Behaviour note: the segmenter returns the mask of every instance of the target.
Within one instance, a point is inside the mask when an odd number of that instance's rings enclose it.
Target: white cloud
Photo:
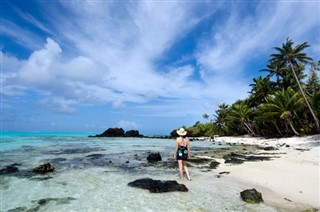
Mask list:
[[[21,45],[27,48],[32,50],[37,49],[39,48],[43,40],[36,34],[32,32],[25,28],[21,27],[14,23],[10,21],[1,19],[1,32],[0,30],[1,35],[4,35],[12,38],[16,42]]]
[[[69,13],[55,13],[49,30],[48,25],[38,21],[32,16],[20,11],[20,16],[42,30],[60,36],[48,38],[45,44],[36,36],[31,32],[9,21],[4,22],[3,34],[11,37],[21,44],[31,49],[36,49],[26,61],[1,53],[8,67],[1,79],[3,86],[2,92],[11,95],[23,94],[26,89],[35,88],[50,100],[47,104],[40,100],[38,104],[48,107],[50,101],[53,105],[52,111],[63,113],[76,113],[76,104],[109,104],[118,109],[129,109],[128,103],[138,103],[136,114],[155,116],[177,116],[200,115],[207,111],[210,104],[231,103],[237,99],[246,97],[248,89],[247,79],[243,77],[247,63],[263,55],[268,55],[272,47],[281,44],[288,35],[299,41],[320,24],[316,15],[311,17],[311,13],[316,14],[317,8],[312,3],[282,2],[265,2],[258,5],[251,15],[237,8],[238,4],[229,10],[230,4],[215,3],[199,4],[178,1],[168,2],[103,2],[84,1],[80,3],[65,1],[60,1],[61,6]],[[198,34],[198,49],[180,57],[182,63],[174,63],[159,67],[155,62],[162,59],[170,48],[203,20],[208,21],[216,17],[214,13],[218,8],[228,10],[230,15],[212,25],[212,31]],[[195,58],[196,64],[186,64],[183,58],[193,59],[192,54]],[[193,78],[200,72],[200,80]],[[298,10],[300,18],[295,18]]]
[[[60,66],[59,56],[62,51],[59,45],[52,40],[53,39],[48,38],[46,43],[44,49],[39,50],[32,53],[27,62],[21,68],[18,73],[18,78],[26,84],[46,84],[56,79],[56,75],[54,67]]]
[[[233,73],[235,75],[243,70],[247,62],[253,59],[257,59],[257,55],[266,54],[263,52],[270,52],[272,47],[277,46],[284,42],[286,37],[290,37],[300,42],[301,38],[305,39],[306,34],[314,32],[315,27],[319,24],[319,19],[316,15],[311,17],[310,14],[315,14],[319,13],[319,7],[317,8],[318,3],[313,2],[286,2],[281,1],[277,2],[264,2],[255,8],[252,14],[240,14],[241,9],[233,8],[231,15],[227,19],[220,27],[215,26],[210,35],[203,40],[196,55],[198,62],[208,70],[213,71],[217,74]]]
[[[137,123],[133,121],[122,120],[120,121],[116,124],[117,127],[122,128],[127,131],[128,130],[137,130],[138,128],[138,127]]]

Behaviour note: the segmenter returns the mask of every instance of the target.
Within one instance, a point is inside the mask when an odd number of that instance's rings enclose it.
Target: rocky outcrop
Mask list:
[[[163,160],[162,159],[160,153],[150,153],[147,158],[148,162],[155,162]]]
[[[97,135],[95,136],[97,137],[123,137],[125,134],[124,130],[121,128],[110,128],[106,130],[101,134]]]
[[[124,135],[126,137],[141,137],[141,135],[140,135],[138,130],[128,130],[130,131],[126,131]]]
[[[248,203],[258,203],[263,202],[262,195],[262,194],[255,189],[254,188],[252,189],[248,189],[241,192],[240,191],[240,195],[242,199],[242,200]]]
[[[32,170],[34,173],[38,173],[42,174],[50,172],[53,172],[55,169],[55,167],[49,163],[44,163],[46,164],[43,164],[37,167]]]
[[[139,131],[137,130],[130,130],[126,132],[121,128],[109,128],[106,130],[101,134],[100,134],[93,136],[88,136],[91,137],[143,137],[143,135],[140,135]]]
[[[19,171],[17,167],[13,165],[9,165],[9,166],[4,167],[6,168],[0,169],[0,174],[9,174],[14,173]]]
[[[248,155],[231,152],[231,153],[222,157],[225,159],[225,163],[238,164],[243,164],[241,163],[249,161],[251,162],[258,161],[262,161],[269,160],[272,158],[268,156],[266,156]]]
[[[188,190],[186,186],[182,184],[179,184],[175,181],[168,181],[154,180],[150,178],[142,178],[129,183],[128,182],[128,186],[145,189],[149,190],[152,193],[156,193],[171,192],[176,191],[183,192],[187,192]]]

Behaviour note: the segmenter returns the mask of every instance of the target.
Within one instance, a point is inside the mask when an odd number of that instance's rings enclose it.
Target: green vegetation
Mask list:
[[[279,137],[298,135],[296,136],[320,133],[319,121],[320,117],[320,81],[317,74],[320,70],[320,60],[316,63],[303,51],[310,46],[305,42],[295,46],[291,39],[287,39],[285,43],[280,47],[274,47],[275,53],[271,54],[269,62],[261,72],[268,72],[265,77],[260,76],[253,79],[253,83],[250,86],[249,96],[245,99],[238,100],[230,106],[224,103],[219,105],[211,121],[209,115],[205,114],[202,117],[209,120],[206,124],[198,122],[187,129],[192,131],[192,136],[212,136],[216,134],[221,135],[241,135],[248,134],[254,136]],[[306,75],[306,66],[310,71]]]

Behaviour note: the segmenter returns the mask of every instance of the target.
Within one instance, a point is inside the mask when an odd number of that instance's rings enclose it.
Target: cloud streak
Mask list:
[[[141,117],[149,116],[180,117],[198,117],[224,102],[231,103],[237,99],[246,97],[250,80],[264,67],[273,46],[280,46],[287,36],[293,38],[297,43],[307,41],[312,45],[319,46],[319,33],[315,32],[315,28],[320,27],[319,15],[312,16],[308,14],[317,14],[318,2],[273,2],[251,3],[183,2],[179,1],[167,2],[96,2],[88,1],[80,2],[60,1],[49,6],[40,2],[41,15],[47,14],[38,20],[39,14],[33,14],[16,8],[15,12],[25,22],[42,31],[41,35],[14,21],[3,19],[3,30],[1,35],[32,51],[28,58],[20,59],[12,55],[17,54],[4,49],[1,53],[4,62],[1,79],[3,86],[1,92],[7,96],[27,95],[31,91],[36,91],[38,96],[34,100],[36,105],[54,113],[78,114],[80,106],[107,105],[107,108],[122,111],[129,111]],[[160,64],[175,51],[179,52],[177,59],[168,63]],[[188,44],[178,46],[179,42],[193,39],[193,49],[185,49]]]

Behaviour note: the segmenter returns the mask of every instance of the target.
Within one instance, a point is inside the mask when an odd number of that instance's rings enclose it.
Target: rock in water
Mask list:
[[[49,172],[53,172],[55,168],[54,166],[49,163],[44,163],[46,164],[43,164],[33,169],[33,172],[43,174]]]
[[[130,130],[126,132],[125,132],[124,136],[127,137],[141,137],[141,136],[138,130]]]
[[[263,202],[262,195],[262,194],[255,189],[248,189],[246,190],[245,190],[241,192],[240,193],[241,197],[243,200],[244,201],[248,203],[258,203]]]
[[[0,174],[9,174],[14,173],[19,171],[18,168],[13,165],[10,165],[2,169],[0,169]]]
[[[152,162],[161,161],[162,159],[160,153],[150,153],[147,158],[148,162]]]
[[[186,186],[182,184],[178,184],[177,181],[168,181],[154,180],[150,178],[142,178],[129,183],[128,182],[128,186],[140,188],[145,189],[147,189],[152,193],[174,192],[173,191],[187,192],[188,190]]]

